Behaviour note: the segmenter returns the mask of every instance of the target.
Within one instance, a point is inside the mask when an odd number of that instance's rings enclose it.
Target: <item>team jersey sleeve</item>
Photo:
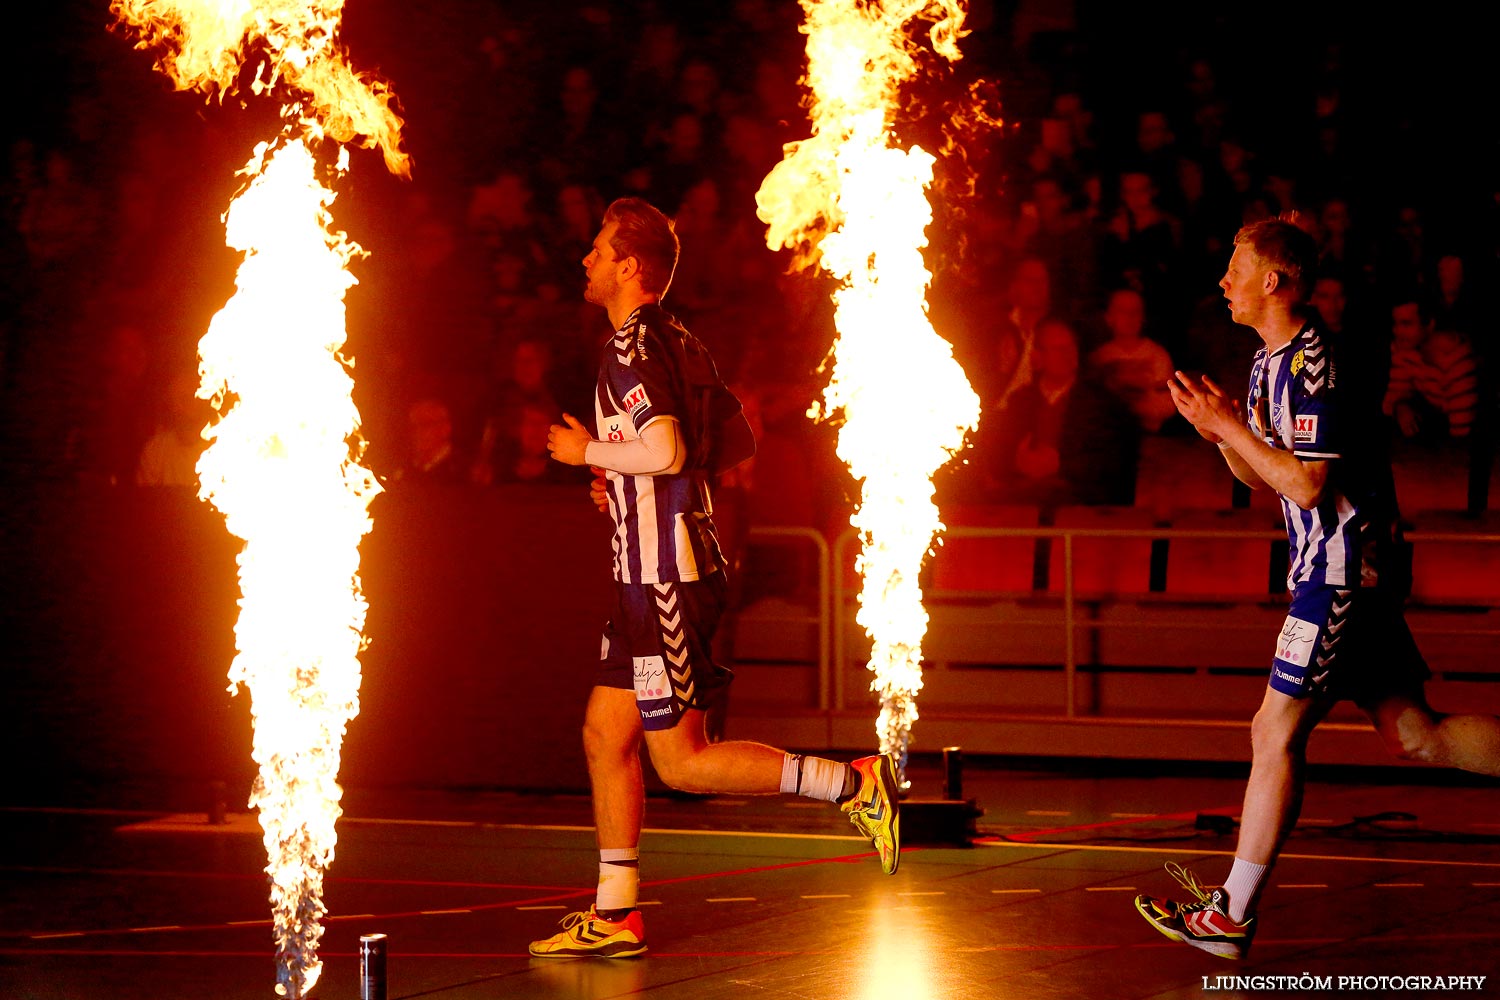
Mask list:
[[[1343,448],[1343,414],[1337,389],[1333,360],[1321,340],[1314,339],[1292,356],[1289,389],[1292,426],[1292,451],[1298,458],[1310,460],[1327,460],[1341,457]]]
[[[637,321],[629,330],[629,337],[617,336],[611,345],[604,364],[604,375],[611,393],[628,416],[638,435],[651,421],[664,417],[682,419],[682,404],[663,338],[671,332],[643,321]]]

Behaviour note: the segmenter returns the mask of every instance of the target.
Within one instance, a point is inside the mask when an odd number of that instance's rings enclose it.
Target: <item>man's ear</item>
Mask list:
[[[1278,272],[1274,270],[1268,270],[1264,279],[1264,287],[1266,294],[1270,295],[1275,293],[1281,284],[1282,275]]]
[[[631,256],[627,256],[620,261],[619,279],[623,281],[627,281],[634,277],[638,276],[640,272],[640,263],[637,257]]]

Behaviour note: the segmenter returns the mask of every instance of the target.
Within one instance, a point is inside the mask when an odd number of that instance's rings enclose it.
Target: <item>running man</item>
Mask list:
[[[625,197],[610,205],[584,264],[586,276],[585,300],[605,308],[615,334],[602,344],[593,433],[570,414],[550,429],[548,447],[554,460],[604,471],[594,485],[594,499],[614,520],[615,607],[604,629],[600,667],[586,711],[583,733],[600,855],[597,899],[589,910],[564,917],[561,931],[529,946],[534,957],[627,957],[646,952],[645,932],[637,904],[644,791],[640,750],[643,739],[657,773],[671,788],[698,793],[751,794],[789,793],[839,804],[857,830],[873,841],[886,874],[895,873],[899,860],[899,815],[894,760],[887,755],[865,757],[848,764],[794,754],[746,741],[708,742],[703,713],[714,690],[730,681],[730,673],[712,660],[711,641],[723,609],[726,573],[712,518],[705,470],[691,461],[687,441],[700,439],[696,429],[683,427],[691,410],[673,363],[682,349],[670,339],[690,336],[660,306],[678,260],[679,242],[668,218],[643,200]]]
[[[1208,440],[1218,445],[1232,473],[1252,488],[1270,488],[1280,496],[1290,544],[1290,609],[1276,644],[1269,685],[1251,727],[1252,762],[1233,865],[1222,886],[1204,886],[1193,873],[1173,863],[1166,867],[1195,898],[1183,903],[1141,895],[1134,900],[1137,910],[1163,935],[1227,959],[1244,958],[1255,933],[1257,899],[1300,810],[1307,738],[1338,700],[1350,699],[1368,715],[1389,751],[1399,758],[1500,775],[1500,720],[1492,716],[1439,714],[1429,707],[1423,690],[1429,672],[1405,622],[1403,606],[1410,587],[1409,550],[1401,535],[1391,468],[1376,421],[1349,404],[1369,394],[1343,383],[1329,341],[1309,322],[1306,308],[1317,259],[1315,240],[1288,215],[1241,228],[1221,286],[1234,322],[1254,328],[1264,342],[1252,365],[1246,419],[1213,381],[1177,373],[1168,384],[1178,411]]]

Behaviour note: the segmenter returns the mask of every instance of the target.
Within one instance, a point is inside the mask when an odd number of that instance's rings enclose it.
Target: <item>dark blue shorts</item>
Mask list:
[[[615,584],[615,609],[604,630],[597,686],[634,690],[645,730],[670,730],[687,708],[704,709],[733,676],[731,671],[714,663],[710,644],[724,610],[726,587],[724,572],[717,572],[700,581],[648,584]]]
[[[1430,673],[1405,621],[1401,600],[1378,589],[1342,589],[1325,586],[1304,585],[1293,590],[1289,612],[1278,639],[1269,684],[1274,689],[1293,698],[1328,696],[1369,706],[1384,696],[1418,692]]]

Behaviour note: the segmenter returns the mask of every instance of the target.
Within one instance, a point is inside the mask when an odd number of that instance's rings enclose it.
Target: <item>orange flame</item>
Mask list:
[[[858,565],[863,582],[857,619],[871,637],[872,686],[882,703],[877,727],[881,751],[897,753],[904,764],[921,684],[921,645],[928,622],[918,575],[941,529],[931,476],[962,446],[965,433],[978,425],[979,403],[948,343],[935,333],[927,317],[925,295],[931,276],[921,255],[932,214],[926,195],[935,159],[919,147],[896,147],[890,128],[903,85],[918,71],[917,48],[907,35],[911,21],[929,21],[928,39],[938,54],[955,61],[964,12],[957,0],[803,0],[813,135],[787,146],[787,157],[768,174],[757,194],[758,216],[768,224],[768,246],[794,249],[799,267],[815,262],[841,282],[834,295],[837,332],[832,378],[810,416],[843,415],[836,451],[862,485],[860,503],[851,519],[862,541]]]
[[[336,144],[335,177],[348,168],[347,142],[379,147],[392,172],[410,173],[388,85],[352,70],[337,39],[343,0],[301,2],[254,0],[112,0],[112,11],[141,35],[139,46],[166,50],[157,64],[183,89],[233,93],[247,52],[261,57],[251,88],[259,95],[282,83],[293,95],[283,101],[284,132],[274,141],[260,144],[243,172],[249,179],[225,215],[227,243],[245,254],[236,278],[237,292],[216,316],[199,344],[200,396],[213,400],[221,419],[203,432],[212,443],[199,461],[200,495],[224,513],[229,531],[246,542],[238,558],[241,597],[229,691],[243,684],[251,691],[257,778],[248,804],[258,810],[267,852],[277,952],[277,993],[302,998],[319,979],[323,875],[333,859],[342,791],[336,782],[345,727],[357,713],[366,605],[360,593],[358,544],[372,526],[367,507],[381,488],[359,461],[362,445],[345,342],[344,294],[355,282],[346,265],[361,250],[332,228],[332,192],[321,183],[313,150],[331,138]]]

